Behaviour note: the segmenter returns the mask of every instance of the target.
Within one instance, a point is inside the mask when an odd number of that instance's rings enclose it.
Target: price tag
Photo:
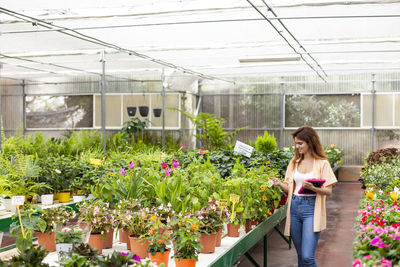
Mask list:
[[[239,154],[243,155],[250,158],[254,148],[253,147],[246,144],[242,142],[238,141],[237,140],[234,149],[234,151],[238,153]]]
[[[239,195],[234,194],[230,194],[230,201],[234,203],[240,202],[239,201]]]
[[[22,205],[24,204],[25,196],[13,196],[12,199],[12,205]]]
[[[221,209],[222,209],[227,206],[227,200],[223,199],[221,200],[219,200],[218,205]]]

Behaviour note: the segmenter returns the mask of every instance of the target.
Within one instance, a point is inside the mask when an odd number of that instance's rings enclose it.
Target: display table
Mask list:
[[[233,237],[223,236],[220,247],[216,247],[215,252],[211,254],[199,254],[199,259],[195,267],[225,267],[234,265],[243,255],[246,255],[255,266],[259,266],[252,258],[247,251],[253,247],[259,240],[264,239],[264,266],[267,266],[267,235],[271,230],[275,229],[277,230],[276,226],[286,217],[287,206],[284,206],[279,209],[265,221],[246,234],[244,231],[244,227],[241,227],[239,237]],[[111,255],[114,251],[129,252],[126,248],[126,244],[121,242],[115,241],[112,249],[103,249],[103,255]],[[52,252],[45,258],[44,262],[49,264],[51,266],[57,266],[58,257],[56,252]],[[171,267],[175,267],[175,260],[170,258],[168,266]],[[172,250],[170,256],[174,255]]]

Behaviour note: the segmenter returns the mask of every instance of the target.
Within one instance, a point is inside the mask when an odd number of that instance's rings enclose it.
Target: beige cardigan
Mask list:
[[[325,187],[336,184],[337,180],[331,168],[330,164],[328,160],[324,160],[314,159],[313,170],[314,178],[319,179],[325,179],[326,181],[322,187]],[[314,232],[319,232],[326,229],[326,210],[325,203],[326,195],[317,194],[316,196],[314,214]],[[295,188],[293,164],[295,164],[294,159],[292,159],[287,169],[285,178],[284,183],[288,184],[288,207],[287,212],[285,229],[284,234],[289,237],[290,234],[290,214],[291,202],[294,188]]]

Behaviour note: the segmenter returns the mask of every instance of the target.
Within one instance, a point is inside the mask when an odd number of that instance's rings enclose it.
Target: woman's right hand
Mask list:
[[[274,177],[269,178],[272,180],[274,185],[276,186],[280,186],[281,182],[278,178]]]

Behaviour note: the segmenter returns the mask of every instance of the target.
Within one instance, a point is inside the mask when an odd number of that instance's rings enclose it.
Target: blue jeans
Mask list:
[[[291,236],[298,255],[298,267],[304,267],[308,266],[317,267],[314,256],[316,248],[320,234],[320,232],[314,232],[313,229],[314,212],[315,200],[316,196],[301,196],[293,195],[291,204],[290,217],[291,215],[290,230]]]

